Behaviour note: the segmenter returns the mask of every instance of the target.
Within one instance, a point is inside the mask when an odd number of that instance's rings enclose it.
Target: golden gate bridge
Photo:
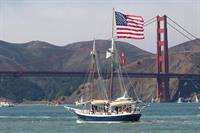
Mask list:
[[[155,22],[157,22],[157,52],[156,56],[157,72],[155,73],[122,73],[121,76],[127,77],[142,78],[153,78],[157,79],[157,91],[156,98],[158,102],[166,102],[170,100],[169,91],[169,80],[172,78],[176,78],[180,80],[183,79],[185,80],[190,79],[200,80],[200,74],[181,73],[170,73],[169,70],[168,48],[168,35],[167,26],[169,26],[185,37],[190,40],[192,40],[196,39],[196,43],[200,43],[200,40],[177,23],[172,19],[165,15],[163,16],[157,16],[152,18],[147,21],[146,21],[144,26],[147,26]],[[5,71],[0,71],[0,76],[6,76],[11,77],[9,76],[16,77],[32,77],[30,76],[36,77],[40,76],[45,77],[53,76],[66,77],[66,76],[73,77],[80,77],[89,74],[89,72],[80,72],[60,71],[9,71],[3,70]],[[185,33],[182,32],[172,25],[174,24],[180,28],[181,30],[185,32]],[[102,73],[102,75],[111,75],[108,73]],[[166,22],[168,18],[172,23]],[[113,76],[118,75],[118,73],[114,73]],[[97,75],[97,72],[93,74]],[[29,65],[32,63],[28,63]],[[187,36],[190,35],[191,37]]]

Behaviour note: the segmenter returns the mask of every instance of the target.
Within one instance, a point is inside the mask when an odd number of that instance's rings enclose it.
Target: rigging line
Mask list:
[[[192,82],[194,81],[190,80],[193,85],[195,88],[195,89],[200,88],[194,83]]]
[[[176,22],[169,17],[168,16],[166,17],[170,19],[168,20],[170,20],[179,27],[187,33],[193,37],[193,38],[198,39],[198,38],[188,31]]]
[[[191,41],[194,40],[190,38],[186,35],[180,31],[168,22],[167,23],[168,25],[178,32],[185,37]]]
[[[95,49],[94,56],[96,57],[94,57],[96,64],[96,66],[98,74],[98,80],[96,81],[99,81],[100,87],[101,90],[102,88],[105,94],[106,99],[108,99],[107,92],[106,94],[106,89],[103,82],[102,75],[100,74],[100,70],[99,57],[97,52]]]
[[[135,91],[134,86],[128,75],[126,70],[124,69],[125,70],[125,74],[126,74],[128,80],[133,88],[133,91],[137,99],[138,101],[139,99],[139,98],[136,92]]]
[[[84,90],[85,91],[87,90],[85,89],[86,87],[86,79],[87,81],[89,76],[90,75],[86,74],[83,76],[83,84],[82,82]],[[82,92],[82,89],[81,91],[81,96],[86,96],[85,95],[86,92]],[[81,89],[83,88],[77,87]],[[88,70],[89,72],[89,67]],[[84,101],[84,97],[83,98]]]
[[[117,66],[118,64],[118,70],[117,68],[118,74],[117,79],[118,77],[119,81],[120,87],[124,90],[122,91],[127,91],[127,87],[126,89],[124,81],[122,78],[120,74],[121,73],[122,73],[121,65],[119,64],[122,63],[118,60],[120,60],[120,57],[118,51],[116,47],[116,44],[115,46],[115,52],[116,50],[115,54],[116,58],[115,57],[116,61],[115,59]],[[120,90],[121,90],[121,89],[120,88]]]
[[[189,79],[192,83],[192,84],[198,88],[200,88],[200,84],[199,86],[198,81],[196,85],[195,82],[190,79]]]
[[[107,74],[105,74],[104,82],[106,87],[106,91],[108,95],[109,85],[109,75]],[[108,72],[109,72],[109,69],[108,71],[107,66],[109,66],[108,62],[107,61],[104,68],[106,69],[103,71]]]

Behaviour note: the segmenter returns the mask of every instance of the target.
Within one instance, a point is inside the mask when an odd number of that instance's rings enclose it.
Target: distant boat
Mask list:
[[[151,103],[155,103],[156,101],[152,96]]]
[[[179,91],[177,103],[182,103],[182,98],[180,96],[180,91]]]
[[[187,103],[190,103],[190,100],[187,100]]]
[[[182,98],[180,96],[177,101],[177,103],[182,103]]]
[[[60,101],[56,101],[54,105],[55,106],[60,106],[61,104],[61,102]]]
[[[199,100],[196,94],[195,99],[194,103],[195,101],[195,103],[199,103]]]
[[[47,105],[50,106],[60,106],[61,104],[61,102],[59,101],[56,101],[52,102],[48,102]]]
[[[0,107],[13,107],[14,105],[14,104],[3,101],[1,102],[0,103]]]

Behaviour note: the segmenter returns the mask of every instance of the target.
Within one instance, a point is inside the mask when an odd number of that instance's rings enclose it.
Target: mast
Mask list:
[[[92,67],[91,71],[91,75],[90,80],[91,84],[91,88],[94,88],[94,80],[95,74],[94,76],[95,72],[96,65],[95,56],[96,56],[95,53],[96,52],[95,49],[95,38],[93,41],[93,50],[91,51],[92,61],[92,65],[91,69]],[[94,97],[93,91],[94,90],[90,89],[90,94],[92,100]]]
[[[111,75],[110,83],[109,92],[110,90],[109,95],[110,93],[109,97],[111,101],[112,99],[112,95],[113,89],[112,91],[113,87],[113,78],[114,64],[114,52],[115,54],[114,47],[114,22],[115,12],[113,7],[112,25],[112,33],[111,48],[111,73],[110,77]]]

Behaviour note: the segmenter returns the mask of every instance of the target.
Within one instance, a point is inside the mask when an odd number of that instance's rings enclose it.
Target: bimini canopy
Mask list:
[[[115,106],[119,106],[130,105],[134,103],[133,101],[127,100],[125,101],[114,101],[110,103],[111,104],[109,105],[114,107]]]
[[[110,101],[106,100],[92,100],[91,103],[93,105],[101,105],[106,104]]]

